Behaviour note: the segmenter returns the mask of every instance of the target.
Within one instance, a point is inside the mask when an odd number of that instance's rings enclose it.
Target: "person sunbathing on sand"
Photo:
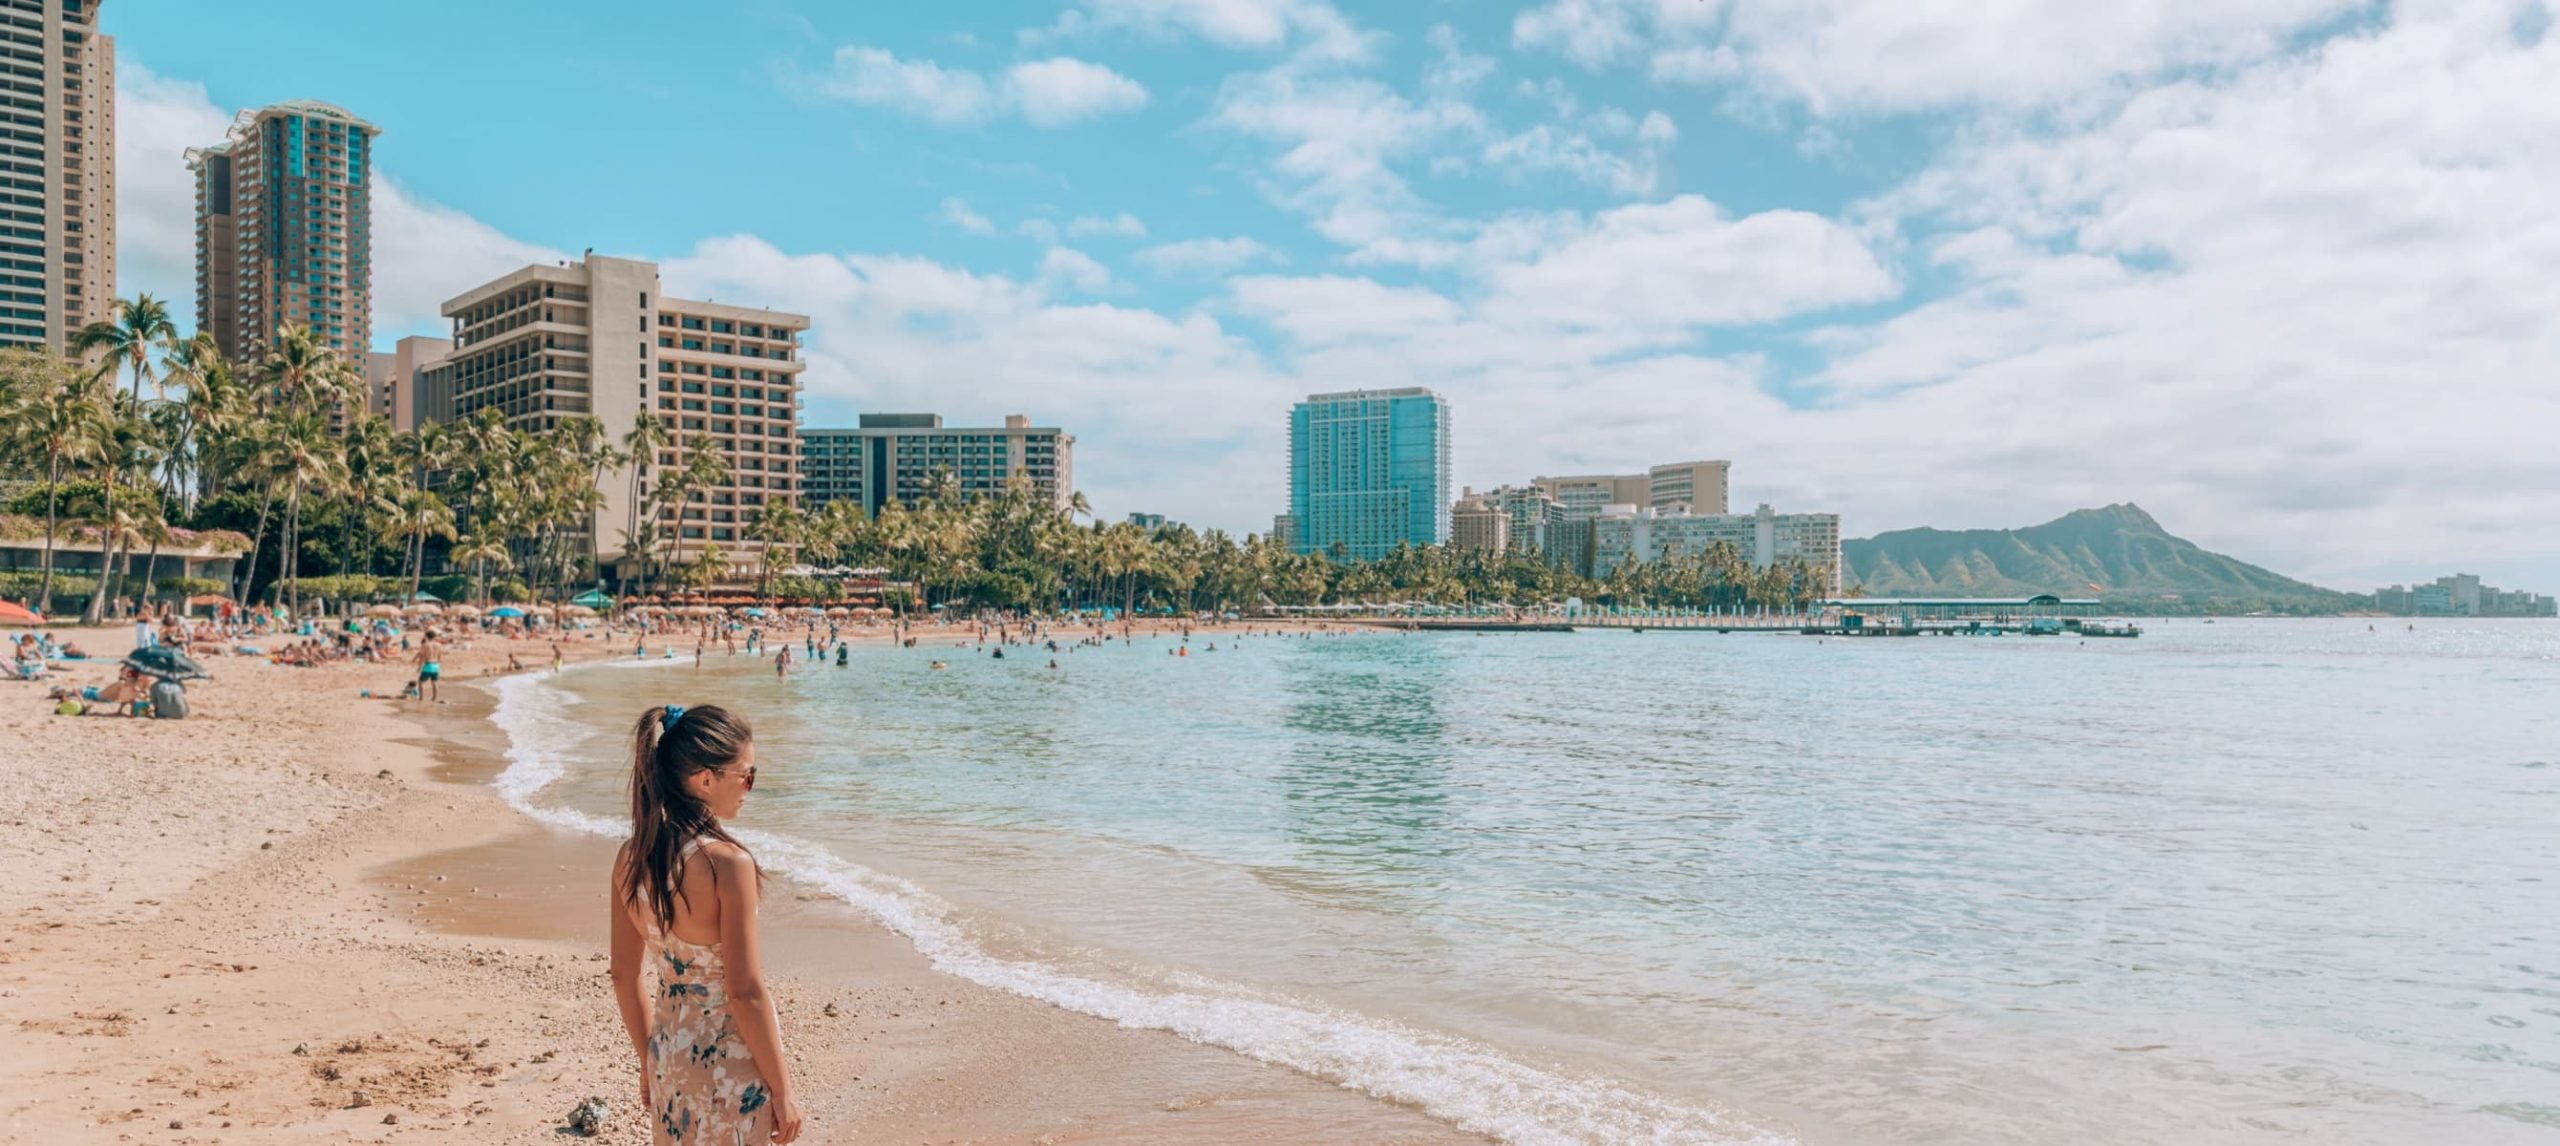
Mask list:
[[[82,704],[82,713],[92,712],[83,702],[93,702],[114,706],[113,715],[131,716],[137,703],[148,697],[148,685],[136,670],[126,667],[120,669],[119,678],[114,684],[103,687],[83,687],[75,691],[58,687],[50,691],[48,699],[55,702],[69,701]]]

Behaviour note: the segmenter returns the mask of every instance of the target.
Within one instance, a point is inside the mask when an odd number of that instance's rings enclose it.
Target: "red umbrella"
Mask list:
[[[40,625],[45,622],[41,615],[24,606],[0,600],[0,624]]]

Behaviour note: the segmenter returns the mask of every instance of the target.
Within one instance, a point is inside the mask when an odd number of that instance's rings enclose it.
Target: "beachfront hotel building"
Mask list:
[[[1750,514],[1692,514],[1681,508],[1658,510],[1649,506],[1613,505],[1592,519],[1590,576],[1604,579],[1629,562],[1652,562],[1683,555],[1696,555],[1717,544],[1731,545],[1753,568],[1764,568],[1782,561],[1799,560],[1828,570],[1826,591],[1836,596],[1842,589],[1839,517],[1835,514],[1778,514],[1765,502]]]
[[[854,427],[806,427],[799,432],[804,494],[812,507],[840,500],[853,502],[869,516],[891,502],[910,506],[931,495],[937,481],[955,480],[962,494],[972,497],[999,491],[1018,477],[1062,510],[1071,503],[1073,437],[1056,426],[1033,426],[1026,415],[1008,415],[1000,427],[945,427],[939,414],[862,414]]]
[[[367,352],[366,371],[371,412],[388,420],[396,431],[414,431],[419,425],[422,405],[417,383],[429,368],[449,357],[454,346],[451,339],[409,335],[396,342],[394,352]]]
[[[0,345],[67,347],[71,335],[90,323],[111,318],[117,289],[114,40],[98,33],[100,0],[8,0],[0,5],[0,220]]]
[[[645,408],[665,423],[670,441],[650,456],[607,470],[601,477],[602,502],[587,533],[600,576],[636,576],[636,562],[625,560],[623,537],[638,525],[631,466],[637,466],[642,498],[657,478],[696,451],[717,450],[729,464],[729,479],[676,506],[661,507],[657,568],[683,564],[715,545],[727,556],[732,581],[752,576],[760,546],[747,533],[765,507],[795,503],[798,495],[798,376],[804,367],[798,343],[809,317],[759,308],[667,297],[655,263],[589,254],[576,262],[525,267],[447,300],[440,309],[453,325],[450,340],[403,340],[414,367],[406,384],[414,424],[457,421],[496,409],[510,426],[538,435],[553,432],[569,417],[594,417],[617,449]]]
[[[324,344],[362,366],[370,345],[370,191],[371,145],[380,129],[337,106],[300,99],[241,112],[221,141],[185,153],[196,180],[198,329],[211,332],[227,359],[252,360],[283,325],[305,326]]]
[[[1449,403],[1425,387],[1315,394],[1292,408],[1289,441],[1291,545],[1296,552],[1331,555],[1338,546],[1348,559],[1368,560],[1386,556],[1400,545],[1427,546],[1444,543],[1450,537],[1451,431]]]
[[[1684,509],[1691,514],[1718,515],[1729,513],[1730,461],[1693,461],[1654,466],[1647,473],[1628,475],[1586,475],[1534,478],[1532,484],[1546,490],[1568,517],[1591,517],[1610,505],[1644,506],[1657,510]]]
[[[2517,590],[2505,590],[2484,583],[2478,575],[2458,573],[2411,586],[2392,585],[2373,594],[2376,609],[2385,613],[2404,616],[2541,617],[2560,616],[2560,603],[2552,596]]]
[[[1510,515],[1496,496],[1480,495],[1469,487],[1452,507],[1450,544],[1453,548],[1501,554],[1510,548]]]

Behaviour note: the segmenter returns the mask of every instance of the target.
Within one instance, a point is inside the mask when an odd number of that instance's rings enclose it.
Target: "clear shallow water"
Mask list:
[[[747,659],[509,681],[500,715],[518,740],[509,795],[556,820],[611,827],[622,808],[621,734],[646,703],[732,703],[756,719],[764,781],[748,812],[766,858],[885,918],[954,972],[1126,1022],[1161,1027],[1337,1078],[1524,1142],[2557,1142],[2560,1126],[2560,624],[2423,621],[2415,632],[2357,621],[2170,621],[2137,640],[1844,640],[1679,633],[1249,639],[1170,658],[1168,640],[994,661],[965,649],[856,648],[850,667],[806,666],[787,682]]]

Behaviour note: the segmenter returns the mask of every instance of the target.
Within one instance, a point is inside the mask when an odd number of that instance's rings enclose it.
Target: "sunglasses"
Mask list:
[[[743,772],[744,790],[752,791],[755,785],[758,769],[754,766],[750,766]],[[714,771],[719,772],[725,775],[730,774],[724,769],[714,769]]]

